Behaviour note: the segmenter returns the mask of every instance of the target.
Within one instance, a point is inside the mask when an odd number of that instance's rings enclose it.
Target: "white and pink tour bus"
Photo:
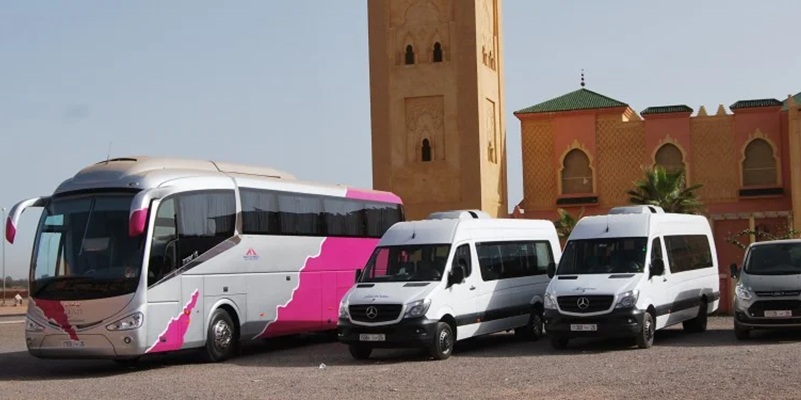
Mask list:
[[[24,200],[13,207],[6,222],[6,239],[13,244],[21,212],[30,207],[43,208],[33,247],[30,271],[30,295],[25,332],[29,353],[40,358],[105,358],[128,361],[146,354],[201,347],[208,359],[219,362],[234,355],[241,340],[336,329],[339,301],[352,285],[356,271],[363,267],[383,233],[393,224],[404,219],[402,203],[396,195],[384,192],[302,182],[283,172],[272,169],[201,160],[133,157],[111,159],[86,167],[60,185],[51,196]]]

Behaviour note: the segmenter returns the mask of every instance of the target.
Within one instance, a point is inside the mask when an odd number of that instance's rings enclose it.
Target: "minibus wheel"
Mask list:
[[[653,344],[654,337],[655,331],[655,325],[653,317],[650,312],[646,312],[643,316],[642,328],[636,339],[637,346],[640,348],[651,348]]]
[[[445,322],[437,322],[436,331],[430,349],[430,353],[436,360],[443,360],[449,358],[453,350],[455,339],[451,326]]]
[[[531,312],[528,324],[523,327],[515,329],[515,335],[519,338],[525,340],[535,341],[543,336],[543,319],[541,311],[537,309],[535,309]]]
[[[702,300],[699,307],[698,315],[694,318],[690,320],[683,322],[683,329],[688,332],[692,332],[697,333],[705,332],[707,329],[708,316],[707,311],[707,304],[705,300]]]
[[[369,358],[372,352],[372,348],[362,345],[355,344],[351,344],[349,347],[349,351],[352,357],[357,360],[364,360]]]
[[[208,328],[205,349],[205,355],[208,360],[212,362],[221,362],[233,356],[235,352],[238,338],[237,331],[232,319],[228,312],[222,308],[218,308],[213,313]]]

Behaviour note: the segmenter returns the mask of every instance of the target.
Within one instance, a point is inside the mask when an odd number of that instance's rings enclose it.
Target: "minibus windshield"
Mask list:
[[[415,281],[440,281],[443,276],[451,244],[429,244],[427,245],[409,245],[380,247],[376,248],[368,262],[364,271],[361,276],[360,282],[392,282]]]
[[[628,237],[626,238],[614,238],[569,240],[566,245],[555,275],[598,274],[623,273],[643,273],[647,242],[647,237]]]

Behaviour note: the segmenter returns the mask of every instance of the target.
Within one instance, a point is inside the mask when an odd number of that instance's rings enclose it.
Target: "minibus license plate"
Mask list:
[[[81,348],[85,347],[85,345],[84,341],[80,340],[64,340],[62,344],[62,347],[67,348]]]
[[[359,336],[359,340],[362,341],[385,341],[385,334],[360,334]]]
[[[595,324],[571,324],[571,331],[597,331],[597,325]]]
[[[767,310],[765,311],[764,312],[764,316],[767,317],[792,317],[792,311],[790,310]]]

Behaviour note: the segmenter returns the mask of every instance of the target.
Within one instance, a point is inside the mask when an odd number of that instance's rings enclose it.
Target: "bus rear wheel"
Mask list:
[[[234,324],[233,320],[227,311],[219,307],[212,315],[207,334],[205,350],[205,358],[211,362],[220,362],[230,358],[235,354],[238,339],[237,328]]]

